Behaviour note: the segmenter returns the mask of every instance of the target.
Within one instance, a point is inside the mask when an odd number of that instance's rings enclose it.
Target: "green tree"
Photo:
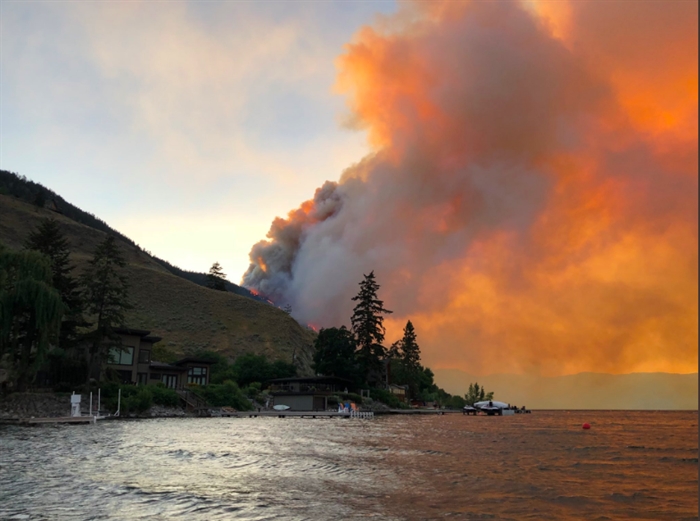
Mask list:
[[[472,405],[477,402],[487,400],[492,400],[495,392],[486,392],[484,387],[479,385],[478,383],[469,384],[469,388],[467,394],[465,394],[465,400],[467,405]]]
[[[206,285],[208,288],[220,291],[226,291],[225,279],[226,277],[221,266],[217,261],[211,267],[206,277]]]
[[[71,273],[75,267],[69,262],[69,254],[68,241],[62,232],[57,221],[51,217],[42,220],[38,228],[30,233],[25,243],[25,248],[38,251],[49,258],[52,275],[52,285],[58,290],[63,304],[64,312],[58,344],[62,349],[71,349],[77,345],[78,337],[77,327],[83,323],[80,294],[78,282]]]
[[[106,360],[110,347],[120,344],[114,332],[115,327],[123,326],[125,312],[131,307],[128,302],[128,287],[126,278],[123,273],[126,263],[117,245],[113,236],[109,235],[97,247],[87,267],[82,274],[81,281],[84,292],[83,296],[86,307],[86,312],[93,316],[96,322],[96,329],[89,334],[90,346],[88,356],[88,378],[94,378],[99,379],[102,365]]]
[[[403,337],[398,341],[393,344],[389,351],[391,380],[392,383],[409,386],[409,393],[411,397],[415,397],[419,396],[421,383],[425,378],[424,369],[420,362],[420,349],[417,343],[417,338],[415,330],[409,319],[404,329]]]
[[[351,320],[353,332],[355,336],[358,348],[358,360],[367,380],[380,381],[382,377],[382,361],[386,355],[386,349],[382,346],[385,335],[385,329],[383,323],[384,317],[381,315],[393,313],[384,308],[383,301],[379,300],[377,294],[380,287],[375,279],[373,270],[369,275],[364,275],[364,280],[359,283],[360,291],[352,300],[357,302]]]
[[[59,292],[51,285],[52,276],[49,258],[35,251],[13,252],[0,245],[0,359],[8,354],[17,389],[24,391],[48,352],[51,343],[57,341],[63,309]]]
[[[359,373],[356,355],[356,344],[353,334],[344,325],[339,328],[325,328],[320,330],[314,344],[315,350],[313,358],[313,366],[316,373],[325,376],[334,376],[354,381],[358,380]]]

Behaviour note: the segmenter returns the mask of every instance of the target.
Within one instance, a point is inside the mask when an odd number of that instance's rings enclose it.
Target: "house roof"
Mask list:
[[[142,337],[147,337],[151,332],[147,330],[136,329],[124,327],[119,328],[114,328],[114,332],[118,334],[130,335],[134,335]]]
[[[294,382],[305,383],[327,383],[352,384],[351,380],[346,379],[333,376],[315,376],[313,377],[293,377],[274,379],[270,380],[271,383],[290,383]]]
[[[162,362],[155,361],[151,361],[149,365],[151,369],[155,369],[163,371],[165,370],[177,372],[183,372],[187,370],[187,368],[174,365]]]
[[[142,338],[142,341],[154,343],[156,343],[163,339],[161,337],[150,335],[149,335]]]
[[[197,363],[202,364],[211,365],[214,363],[210,360],[204,359],[202,358],[190,357],[186,357],[184,358],[179,360],[173,363],[176,365],[180,365],[188,363]]]

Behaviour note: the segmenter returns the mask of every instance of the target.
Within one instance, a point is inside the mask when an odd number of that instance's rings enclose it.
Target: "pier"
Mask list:
[[[33,424],[92,424],[96,423],[97,417],[95,416],[69,416],[67,417],[57,417],[35,418],[30,418],[21,420],[20,423]]]

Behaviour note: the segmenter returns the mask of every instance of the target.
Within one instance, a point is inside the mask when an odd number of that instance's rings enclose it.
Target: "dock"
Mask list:
[[[240,418],[245,417],[251,418],[258,417],[294,418],[310,418],[314,419],[331,418],[345,418],[368,419],[374,418],[375,413],[371,412],[364,412],[354,411],[350,412],[324,411],[290,411],[263,410],[261,411],[247,411],[227,412],[221,416],[236,417]]]
[[[58,417],[36,418],[30,418],[21,420],[21,423],[32,424],[95,424],[98,418],[94,416],[69,416],[67,417]]]

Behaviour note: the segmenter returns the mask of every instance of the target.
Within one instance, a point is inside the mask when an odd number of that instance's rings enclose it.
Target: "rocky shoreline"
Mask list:
[[[32,418],[53,418],[70,416],[70,393],[13,393],[6,396],[0,397],[0,423],[13,423]],[[122,417],[127,418],[153,418],[182,417],[193,416],[180,407],[166,407],[158,405],[154,405],[149,409],[140,414],[129,414]],[[86,400],[81,409],[83,415],[89,415],[89,406]]]

